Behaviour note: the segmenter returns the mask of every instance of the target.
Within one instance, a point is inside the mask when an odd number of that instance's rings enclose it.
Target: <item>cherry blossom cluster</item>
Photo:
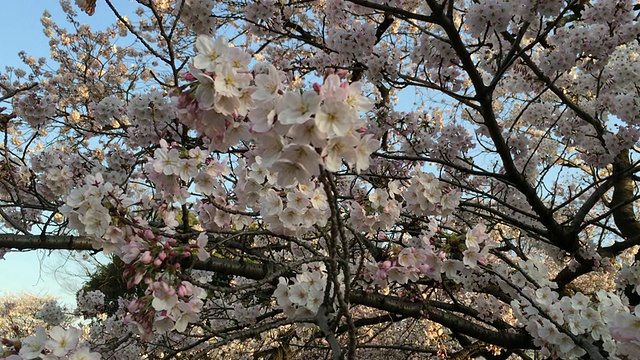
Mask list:
[[[53,301],[46,302],[42,307],[36,314],[36,318],[40,319],[44,321],[48,324],[54,326],[60,325],[66,318],[65,311],[57,302],[56,300],[51,300]]]
[[[13,109],[18,116],[23,119],[32,127],[37,129],[46,124],[56,112],[55,101],[53,98],[47,97],[43,97],[35,93],[29,93],[29,94],[16,98],[13,102]]]
[[[279,9],[275,0],[259,0],[247,4],[243,9],[243,13],[247,20],[249,20],[247,25],[245,25],[251,34],[257,35],[266,34],[265,30],[260,25],[269,24],[277,28],[281,28],[282,19],[279,15]]]
[[[284,191],[280,194],[273,189],[268,189],[260,193],[260,213],[263,217],[266,223],[274,230],[283,230],[288,233],[303,234],[317,226],[323,226],[327,224],[330,214],[329,206],[324,189],[313,184],[310,186],[299,185],[295,188],[290,188]]]
[[[620,297],[613,293],[602,290],[597,291],[594,298],[590,298],[579,292],[573,295],[559,298],[558,294],[548,287],[541,287],[524,299],[520,300],[514,300],[511,304],[516,317],[536,340],[536,345],[541,346],[544,356],[558,356],[569,359],[577,359],[584,355],[589,346],[597,342],[602,342],[602,346],[610,355],[612,359],[623,359],[634,355],[640,348],[640,341],[634,328],[640,321],[637,311],[633,313]]]
[[[479,266],[488,264],[489,250],[495,247],[495,243],[490,239],[486,232],[485,224],[479,224],[468,230],[465,236],[465,249],[462,253],[463,261],[447,259],[447,253],[436,249],[431,242],[431,237],[436,233],[437,223],[432,220],[431,233],[425,233],[420,236],[407,239],[406,243],[412,245],[408,247],[399,247],[392,251],[389,259],[375,263],[366,263],[365,270],[363,274],[364,279],[384,289],[393,283],[402,284],[418,281],[423,276],[438,282],[442,281],[442,274],[446,274],[447,278],[461,283],[465,277],[460,276],[462,271],[468,272],[475,269],[479,270]],[[459,249],[451,249],[456,253]]]
[[[444,119],[443,109],[436,107],[427,111],[419,110],[408,112],[393,112],[389,114],[389,127],[401,137],[395,139],[399,148],[408,155],[429,153],[438,158],[442,158],[455,163],[468,156],[468,151],[476,147],[468,128],[459,123],[454,119]],[[456,78],[446,82],[446,86],[454,88],[464,86],[464,78]],[[459,71],[457,67],[451,67],[455,72]],[[424,136],[424,128],[430,136]],[[438,72],[450,70],[437,69]]]
[[[112,221],[112,215],[118,214],[122,216],[127,213],[129,206],[133,203],[118,188],[103,180],[101,174],[86,176],[84,186],[72,190],[65,205],[59,210],[67,216],[74,227],[82,233],[92,236],[95,248],[102,248],[105,253],[113,253],[121,258],[126,264],[124,275],[132,286],[144,281],[148,284],[147,295],[131,302],[128,307],[131,314],[131,320],[137,324],[140,334],[149,334],[154,328],[163,332],[175,329],[183,332],[189,322],[196,321],[206,293],[201,288],[194,286],[190,283],[169,275],[180,269],[180,260],[194,256],[203,261],[210,257],[205,247],[208,240],[205,232],[201,233],[194,244],[183,246],[174,239],[156,235],[150,230],[143,230],[125,223],[122,218],[117,217],[118,221]],[[175,213],[167,208],[166,204],[158,208],[168,230],[178,225],[175,219]],[[86,301],[101,301],[99,295],[94,294],[89,298],[80,298]],[[137,226],[144,226],[143,219],[137,219]]]
[[[378,229],[387,230],[394,226],[400,218],[401,214],[402,205],[395,197],[402,194],[402,190],[399,182],[391,182],[388,189],[377,188],[370,191],[367,197],[368,203],[365,203],[362,198],[358,201],[353,201],[349,203],[350,213],[349,221],[352,226],[359,231],[371,233],[375,233]]]
[[[174,14],[179,14],[180,20],[190,28],[195,34],[210,35],[215,31],[215,21],[211,14],[216,2],[212,0],[178,0],[175,5]]]
[[[133,300],[122,306],[130,313],[124,319],[134,325],[133,330],[141,336],[148,337],[155,331],[162,333],[172,330],[184,331],[189,323],[198,320],[203,300],[206,295],[204,290],[186,281],[180,280],[176,275],[181,269],[179,261],[195,257],[202,262],[209,257],[208,252],[204,249],[207,241],[206,233],[202,233],[194,243],[184,246],[177,243],[175,239],[170,239],[160,236],[156,236],[149,230],[136,234],[135,230],[127,229],[128,235],[112,225],[110,232],[123,238],[119,255],[125,263],[123,276],[128,280],[128,286],[134,286],[144,281],[148,286],[144,296]],[[98,310],[104,302],[104,294],[95,292],[80,295],[78,310],[86,314]]]
[[[633,112],[637,105],[636,100],[632,97],[633,84],[639,80],[639,76],[637,72],[638,66],[635,60],[638,58],[638,49],[639,45],[635,42],[616,47],[614,51],[609,54],[609,60],[603,70],[605,78],[608,80],[606,88],[607,94],[599,99],[599,106],[611,109],[612,113],[628,124],[632,125],[636,125],[638,120],[637,114]]]
[[[146,296],[137,299],[129,303],[128,310],[130,314],[124,320],[134,322],[140,335],[150,334],[154,331],[165,333],[172,330],[183,332],[189,323],[196,322],[200,317],[200,313],[206,293],[202,288],[195,286],[187,281],[177,281],[170,278],[168,283],[161,278],[149,284]]]
[[[507,276],[508,278],[508,283],[514,285],[518,290],[528,286],[533,288],[538,287],[548,287],[552,289],[557,288],[557,284],[550,280],[549,279],[550,269],[544,262],[533,259],[528,259],[527,261],[519,260],[517,264],[517,271],[509,271]],[[507,271],[505,267],[495,267],[497,272],[505,274]],[[511,285],[502,284],[505,290]]]
[[[478,264],[487,265],[488,261],[487,259],[489,250],[496,246],[489,237],[486,232],[486,226],[483,224],[477,224],[474,228],[467,231],[465,238],[465,242],[466,248],[463,253],[463,263],[470,268],[474,269],[478,267]]]
[[[120,298],[118,301],[118,308],[115,314],[108,317],[103,321],[92,321],[88,329],[90,347],[103,354],[117,354],[118,358],[125,360],[130,360],[139,359],[143,351],[143,347],[137,343],[141,340],[131,335],[138,329],[136,325],[126,319],[126,309],[129,302]],[[118,346],[112,346],[114,341]]]
[[[51,146],[31,157],[31,164],[30,169],[36,174],[37,180],[36,185],[40,194],[52,200],[56,200],[68,195],[74,186],[78,185],[77,181],[87,174],[88,169],[83,164],[84,161],[80,155],[76,153],[70,153],[69,150],[55,146]],[[31,180],[29,169],[25,168],[20,173],[24,182],[23,186],[28,187]]]
[[[376,29],[374,25],[370,23],[355,22],[351,24],[351,28],[331,27],[328,29],[327,40],[328,38],[327,45],[333,49],[344,49],[341,53],[342,56],[356,56],[358,57],[371,55],[375,44],[375,33]]]
[[[228,312],[230,318],[235,320],[241,325],[247,325],[251,326],[256,324],[259,316],[263,311],[263,306],[259,305],[245,306],[240,302],[236,302],[233,306],[232,310]]]
[[[613,1],[599,1],[583,13],[584,21],[573,27],[562,27],[549,39],[553,49],[548,49],[540,54],[541,69],[548,73],[568,70],[576,64],[576,59],[580,59],[588,64],[590,60],[605,60],[619,46],[628,42],[637,36],[640,30],[637,23],[633,22],[634,13],[633,8],[633,2],[629,0],[617,0]],[[613,16],[615,21],[611,22],[609,16]],[[606,32],[607,36],[603,36]]]
[[[170,100],[161,92],[157,90],[150,90],[152,91],[134,95],[128,102],[126,109],[128,120],[131,125],[127,127],[128,136],[125,141],[131,148],[142,147],[146,146],[150,143],[157,143],[162,139],[167,139],[169,135],[168,127],[171,125],[176,116],[176,109]]]
[[[137,159],[134,153],[116,144],[112,144],[109,148],[107,153],[104,156],[105,164],[96,169],[103,174],[104,180],[122,186],[129,179],[140,177],[133,171],[136,165]]]
[[[212,173],[210,167],[202,167],[204,160],[203,152],[199,148],[195,148],[188,151],[184,151],[176,145],[170,148],[168,143],[164,139],[160,141],[160,146],[154,152],[154,157],[150,159],[145,168],[163,198],[170,203],[176,202],[185,203],[189,194],[187,190],[180,181],[184,183],[188,182],[198,174],[199,180],[197,183],[200,187],[203,181],[209,185],[213,183],[216,173]]]
[[[33,335],[28,336],[12,348],[14,348],[14,354],[1,359],[12,360],[29,360],[33,359],[60,360],[100,360],[102,357],[100,353],[90,351],[92,350],[80,341],[81,332],[78,328],[70,327],[66,330],[59,326],[55,326],[47,332],[44,327],[38,327]]]
[[[451,80],[443,84],[455,91],[459,90],[464,82],[460,79],[461,71],[456,64],[458,60],[454,50],[451,45],[443,41],[424,35],[419,38],[419,45],[414,48],[410,55],[413,61],[417,63],[424,62],[426,67],[432,71],[436,71],[446,78]]]
[[[636,294],[640,294],[640,264],[635,262],[631,264],[626,264],[621,268],[617,279],[616,280],[617,285],[621,290],[628,286],[632,286]]]
[[[99,103],[93,105],[93,117],[95,120],[95,125],[102,127],[107,125],[111,125],[114,121],[123,120],[126,113],[126,103],[121,99],[115,96],[104,97]]]
[[[640,350],[640,337],[637,331],[640,321],[640,309],[637,305],[632,312],[627,306],[616,307],[617,312],[613,313],[610,309],[606,313],[610,317],[606,320],[609,325],[609,330],[612,338],[616,341],[616,353],[622,357],[631,358],[637,355]],[[611,300],[606,303],[610,304],[613,303],[617,306],[621,303],[610,294],[608,294]]]
[[[210,137],[213,149],[229,148],[240,140],[248,140],[249,130],[260,137],[261,141],[254,151],[256,157],[260,156],[264,165],[276,174],[276,185],[285,188],[300,184],[308,185],[312,176],[318,176],[320,165],[333,172],[340,170],[344,162],[358,172],[365,170],[369,165],[369,155],[378,148],[378,143],[371,134],[363,134],[365,122],[357,114],[370,110],[373,104],[369,99],[361,95],[361,83],[342,81],[347,72],[327,75],[323,85],[315,84],[313,90],[285,93],[284,75],[272,65],[257,65],[251,73],[248,69],[249,57],[234,47],[230,47],[225,39],[221,37],[214,41],[206,37],[199,37],[195,45],[199,52],[189,75],[197,81],[189,93],[182,92],[178,98],[180,120]]]
[[[375,285],[381,288],[386,288],[390,285],[395,284],[406,284],[409,282],[415,282],[423,276],[437,281],[441,281],[441,276],[444,253],[434,253],[434,249],[429,245],[427,245],[422,248],[408,247],[402,249],[391,259],[376,263],[367,263],[363,276],[365,280],[370,281]]]
[[[72,190],[67,197],[65,205],[59,208],[60,213],[67,217],[72,227],[78,230],[81,234],[92,235],[96,248],[104,248],[109,253],[116,249],[116,254],[120,254],[120,247],[107,246],[103,243],[120,240],[107,233],[110,229],[111,219],[111,210],[126,208],[132,201],[117,187],[108,182],[105,182],[101,174],[97,173],[98,174],[86,176],[84,186],[78,187]]]
[[[504,304],[500,301],[494,296],[490,294],[479,294],[474,300],[474,307],[478,312],[479,318],[485,321],[493,321],[497,320],[501,318],[503,314],[508,313],[509,306]]]
[[[483,0],[469,6],[466,21],[466,25],[471,34],[478,36],[482,35],[486,30],[489,25],[496,30],[494,31],[506,31],[513,14],[512,10],[513,6],[509,1],[501,0]]]
[[[404,194],[407,203],[406,208],[410,211],[417,215],[424,216],[434,215],[441,216],[446,216],[452,213],[458,205],[460,200],[461,192],[449,186],[435,177],[433,173],[427,173],[417,170],[410,182]]]
[[[88,292],[82,291],[77,295],[77,306],[76,311],[82,313],[86,317],[96,315],[102,312],[101,310],[105,304],[105,296],[102,292],[98,290],[89,291]]]
[[[288,279],[280,276],[279,282],[273,295],[279,308],[283,309],[285,315],[289,318],[296,318],[313,317],[324,303],[327,290],[327,277],[325,265],[322,263],[311,263],[303,266],[303,271],[294,278]],[[328,295],[330,300],[331,294],[334,292],[331,290]]]
[[[137,236],[128,236],[120,256],[126,264],[123,276],[128,279],[129,286],[136,285],[143,281],[148,286],[144,296],[133,300],[126,306],[129,312],[128,319],[136,324],[138,334],[145,336],[150,334],[155,330],[162,333],[172,330],[184,331],[189,323],[197,321],[203,304],[202,299],[206,298],[206,292],[201,288],[181,279],[176,275],[180,272],[182,267],[180,261],[190,259],[194,257],[201,261],[205,261],[210,255],[205,249],[208,239],[206,233],[201,233],[194,242],[185,246],[180,244],[174,239],[161,236],[155,236],[151,231],[147,230]]]

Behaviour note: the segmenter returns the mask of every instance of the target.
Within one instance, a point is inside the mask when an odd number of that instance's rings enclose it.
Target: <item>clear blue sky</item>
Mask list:
[[[75,297],[74,293],[79,284],[73,277],[65,276],[63,270],[71,264],[59,253],[39,250],[26,253],[10,253],[5,256],[5,260],[0,260],[0,293],[8,293],[27,292],[38,295],[48,294],[59,297],[64,303],[73,306]],[[21,67],[21,63],[17,55],[19,51],[23,50],[37,58],[49,56],[48,39],[43,35],[40,19],[44,10],[48,10],[52,15],[52,20],[60,24],[66,23],[64,15],[57,0],[21,0],[19,1],[3,1],[0,16],[0,69],[4,70],[5,66]],[[101,29],[114,22],[114,17],[104,3],[98,1],[96,12],[94,16],[90,17],[83,13],[79,14],[79,21],[88,23],[92,29]],[[128,0],[116,0],[115,3],[122,7],[122,13],[131,14],[137,5]]]

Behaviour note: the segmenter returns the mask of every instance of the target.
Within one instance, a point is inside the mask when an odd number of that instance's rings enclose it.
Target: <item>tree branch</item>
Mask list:
[[[535,349],[531,336],[521,332],[496,331],[472,322],[466,319],[437,308],[435,303],[408,302],[396,297],[353,289],[348,296],[350,303],[374,308],[407,317],[420,318],[427,318],[454,331],[474,338],[487,343],[510,349]],[[23,250],[33,249],[70,250],[94,250],[91,244],[91,238],[84,236],[45,236],[5,234],[0,236],[0,248],[13,248]],[[261,280],[279,271],[285,271],[283,265],[273,264],[257,264],[218,258],[210,258],[206,261],[194,263],[194,269],[204,270],[239,276],[255,280]]]

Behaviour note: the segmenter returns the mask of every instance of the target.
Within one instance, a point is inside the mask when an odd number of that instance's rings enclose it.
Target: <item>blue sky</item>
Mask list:
[[[79,284],[77,277],[69,276],[64,274],[71,264],[62,253],[39,250],[25,253],[10,253],[5,256],[5,260],[0,260],[0,293],[10,293],[27,292],[37,295],[43,295],[47,294],[59,297],[61,301],[70,306],[74,305],[75,291]],[[22,67],[17,54],[21,49],[36,58],[47,57],[49,53],[48,40],[43,33],[40,18],[46,8],[52,15],[52,20],[60,24],[65,23],[65,16],[56,0],[22,0],[20,1],[5,1],[2,5],[3,9],[0,13],[0,72],[7,66]],[[87,23],[94,29],[103,28],[114,22],[115,17],[103,2],[98,2],[95,16],[90,17],[83,13],[79,15],[78,20]],[[116,0],[115,3],[122,7],[124,14],[131,14],[137,5],[130,0]]]

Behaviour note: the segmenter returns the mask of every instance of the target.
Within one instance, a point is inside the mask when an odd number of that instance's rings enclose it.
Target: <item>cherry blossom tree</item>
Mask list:
[[[25,293],[6,295],[0,297],[0,339],[22,338],[34,333],[37,327],[44,326],[51,324],[68,326],[70,322],[71,318],[64,308],[57,303],[56,299],[48,296],[44,297],[40,297]]]
[[[121,259],[123,277],[135,295],[108,300],[118,308],[105,316],[105,294],[89,291],[79,294],[79,311],[91,321],[86,339],[76,327],[58,327],[38,331],[3,351],[9,359],[172,358],[340,358],[633,359],[640,348],[640,254],[640,223],[635,213],[640,113],[639,6],[630,0],[368,0],[283,1],[141,0],[136,20],[120,13],[114,1],[75,1],[82,11],[114,16],[115,25],[102,31],[76,21],[77,6],[61,0],[69,25],[54,24],[46,12],[41,20],[51,45],[51,59],[37,59],[21,54],[28,71],[9,69],[1,77],[2,99],[10,102],[2,114],[2,188],[3,253],[35,249],[66,249],[103,252]]]

